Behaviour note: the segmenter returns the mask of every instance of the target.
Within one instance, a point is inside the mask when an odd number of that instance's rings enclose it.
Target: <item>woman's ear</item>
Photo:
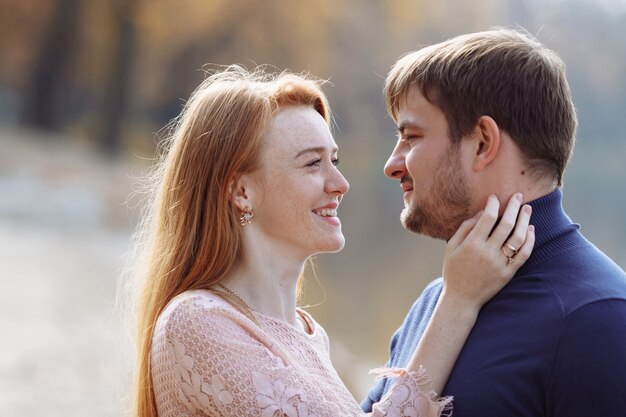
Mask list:
[[[483,115],[478,120],[473,131],[472,138],[476,141],[476,145],[474,159],[473,168],[475,172],[479,172],[485,169],[496,157],[501,143],[501,131],[494,119],[489,116]]]
[[[237,175],[232,177],[229,184],[229,191],[230,199],[235,206],[242,212],[250,210],[251,206],[252,206],[249,195],[246,185],[248,183],[248,179],[246,175]]]

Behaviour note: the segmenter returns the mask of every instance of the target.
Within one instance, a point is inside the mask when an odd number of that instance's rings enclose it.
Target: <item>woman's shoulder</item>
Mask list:
[[[178,310],[183,310],[191,308],[195,306],[201,308],[208,310],[213,310],[217,311],[224,310],[230,310],[234,308],[223,298],[212,291],[206,290],[188,290],[174,297],[168,304],[164,310],[164,313],[169,312],[174,312]]]
[[[188,290],[174,297],[167,305],[160,316],[168,316],[187,313],[191,313],[195,314],[202,313],[211,313],[218,314],[232,310],[236,310],[226,300],[211,291],[205,290]]]
[[[250,321],[248,317],[220,296],[210,291],[204,290],[189,290],[178,295],[171,300],[157,319],[157,328],[166,334],[177,333],[181,331],[187,331],[202,330],[210,333],[243,327],[248,327]]]

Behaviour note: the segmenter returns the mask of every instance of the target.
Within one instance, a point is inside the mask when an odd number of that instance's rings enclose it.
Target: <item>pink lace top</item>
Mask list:
[[[199,290],[185,292],[174,299],[159,317],[154,334],[151,353],[152,378],[159,417],[190,416],[244,416],[281,417],[364,416],[360,407],[342,382],[331,363],[327,333],[306,312],[299,310],[311,325],[311,335],[279,320],[254,312],[255,322],[216,294],[206,291]],[[372,416],[403,416],[436,417],[450,410],[450,399],[436,399],[435,394],[422,389],[427,382],[426,372],[412,373],[399,369],[378,372],[398,379],[392,389],[373,409]]]

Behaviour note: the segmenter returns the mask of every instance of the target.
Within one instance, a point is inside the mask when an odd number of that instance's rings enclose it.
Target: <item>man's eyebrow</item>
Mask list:
[[[398,125],[397,130],[396,128],[398,134],[402,135],[407,128],[411,128],[420,129],[420,126],[415,123],[407,121],[403,121]]]
[[[307,153],[322,153],[327,150],[327,148],[322,146],[318,146],[320,147],[312,147],[304,149],[298,152],[295,157],[296,159],[302,155],[306,154]],[[338,148],[336,146],[331,149],[331,153],[333,153],[337,152]]]

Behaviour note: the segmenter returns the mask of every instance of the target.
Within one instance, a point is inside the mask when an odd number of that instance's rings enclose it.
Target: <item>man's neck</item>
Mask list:
[[[508,178],[495,185],[493,190],[489,190],[484,197],[485,202],[490,193],[495,193],[500,201],[501,215],[512,195],[518,192],[523,194],[523,202],[524,204],[542,197],[554,191],[558,186],[557,182],[551,179],[537,179],[526,176],[522,178]],[[484,202],[479,203],[484,205]]]
[[[523,194],[523,202],[524,204],[542,197],[549,194],[554,191],[557,187],[556,183],[551,182],[548,184],[544,184],[540,186],[538,185],[529,186],[521,189],[521,191]]]

